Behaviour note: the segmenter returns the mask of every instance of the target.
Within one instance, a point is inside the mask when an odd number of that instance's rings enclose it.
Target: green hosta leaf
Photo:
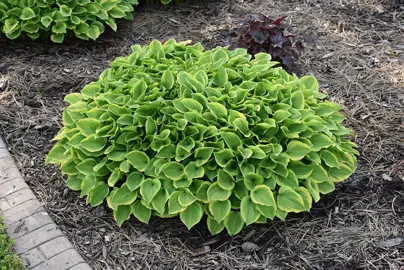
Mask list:
[[[318,185],[318,188],[321,194],[327,194],[335,190],[334,182],[330,180],[316,184]]]
[[[30,8],[28,7],[24,7],[22,11],[21,16],[20,15],[21,20],[29,20],[35,17],[36,17],[36,15],[34,11]]]
[[[108,11],[115,7],[119,2],[119,0],[101,0],[100,5],[101,6],[103,10]],[[84,0],[80,0],[82,1]],[[87,4],[87,1],[86,2]]]
[[[204,176],[205,172],[204,168],[202,167],[198,167],[195,161],[188,163],[186,167],[185,165],[185,175],[189,178],[191,179],[196,178],[200,178]]]
[[[256,204],[256,208],[260,213],[262,215],[265,217],[271,219],[269,220],[273,220],[277,212],[276,204],[269,206],[262,205],[258,204]]]
[[[48,154],[46,160],[46,164],[51,163],[60,164],[68,158],[68,154],[66,152],[66,148],[61,145],[55,145]]]
[[[259,219],[260,215],[260,213],[256,208],[254,203],[250,197],[251,196],[247,196],[243,198],[240,205],[240,210],[241,216],[245,222],[247,226],[255,222]]]
[[[315,164],[320,165],[321,163],[321,159],[319,154],[315,152],[310,152],[306,157],[310,160],[314,162]]]
[[[142,201],[137,200],[131,207],[131,211],[136,218],[140,221],[146,224],[148,224],[151,216],[151,210],[143,205],[141,202]]]
[[[102,150],[105,146],[107,142],[107,139],[105,138],[96,138],[95,135],[91,135],[81,141],[81,146],[86,150],[90,152],[96,152]]]
[[[288,168],[292,170],[295,174],[297,178],[301,179],[305,179],[310,176],[313,170],[313,167],[309,165],[307,165],[299,161],[295,162],[289,162],[288,164]]]
[[[299,187],[294,190],[302,197],[304,207],[306,211],[310,210],[312,206],[312,198],[309,191],[305,188],[303,187]]]
[[[161,184],[160,180],[156,179],[147,179],[143,181],[142,182],[140,186],[140,192],[142,196],[145,200],[147,204],[151,204],[150,203],[156,195],[160,189],[161,188]]]
[[[242,199],[246,196],[248,195],[248,189],[245,187],[244,182],[236,182],[233,191],[236,197],[241,200]]]
[[[277,122],[281,122],[290,117],[291,115],[291,113],[287,111],[283,110],[278,110],[274,113],[273,117],[276,121]]]
[[[180,193],[180,191],[174,191],[170,196],[168,202],[169,214],[177,214],[185,210],[185,207],[184,207],[180,204],[178,200]]]
[[[251,191],[251,195],[250,193],[251,199],[255,204],[257,204],[266,206],[270,206],[275,205],[275,200],[271,189],[268,187],[264,185],[258,185],[253,189]]]
[[[327,171],[320,165],[311,164],[311,166],[313,169],[311,174],[310,175],[310,179],[315,182],[318,183],[320,183],[328,180],[329,179]]]
[[[244,175],[244,184],[247,189],[251,191],[252,190],[257,186],[263,184],[264,180],[263,177],[258,174],[254,173],[248,173]]]
[[[305,101],[304,96],[302,91],[295,91],[291,96],[291,104],[293,108],[299,109],[303,109],[304,107]]]
[[[198,202],[194,202],[194,203],[188,206],[184,211],[180,213],[180,217],[181,221],[185,224],[189,231],[194,225],[195,225],[200,222],[201,219],[203,215],[203,211],[201,206]]]
[[[217,182],[218,184],[222,189],[227,190],[231,190],[233,189],[235,185],[235,181],[234,178],[226,171],[221,169],[218,171]]]
[[[76,166],[77,170],[84,175],[93,175],[94,173],[93,169],[97,164],[97,162],[93,159],[87,159],[85,160],[84,160]]]
[[[242,118],[238,118],[233,121],[233,124],[236,128],[238,130],[246,137],[250,137],[250,132],[248,122],[246,119]]]
[[[335,182],[340,182],[348,178],[353,172],[349,167],[344,164],[341,164],[339,168],[331,168],[328,173],[329,173],[330,178]]]
[[[235,212],[231,211],[227,216],[224,221],[224,226],[229,234],[230,235],[234,235],[238,233],[243,229],[244,225],[245,224],[243,219],[241,216],[240,212]]]
[[[96,119],[91,118],[87,118],[85,119],[81,119],[78,121],[77,122],[77,127],[83,135],[87,137],[96,134],[96,129],[97,129],[99,125],[99,121]]]
[[[289,212],[283,211],[281,209],[277,208],[276,213],[276,218],[277,216],[280,220],[285,221],[286,217]]]
[[[304,184],[304,185],[307,189],[316,203],[317,202],[320,200],[320,193],[319,188],[317,183],[308,179]]]
[[[212,114],[216,117],[219,118],[226,118],[228,113],[226,107],[223,105],[217,102],[211,102],[207,104],[207,106]]]
[[[251,158],[259,159],[263,159],[268,156],[266,154],[259,146],[249,146],[249,149],[253,151],[252,152]]]
[[[144,179],[144,175],[142,173],[136,172],[131,172],[133,173],[129,174],[126,180],[126,183],[129,190],[132,191],[136,190],[141,184]]]
[[[215,235],[223,231],[224,227],[224,226],[223,222],[219,223],[214,219],[210,217],[207,217],[207,225],[209,230],[212,235]]]
[[[209,201],[223,201],[227,200],[230,196],[231,195],[231,191],[223,189],[219,186],[217,182],[215,182],[208,188],[207,195]]]
[[[213,83],[217,86],[219,87],[223,87],[228,81],[228,75],[225,68],[222,65],[220,68],[219,66],[218,72],[214,75],[213,79]]]
[[[284,187],[280,187],[279,192],[277,199],[277,205],[280,210],[287,212],[295,212],[297,213],[305,210],[304,203],[304,202],[301,196],[294,190],[290,187],[286,186],[282,186]]]
[[[199,166],[201,166],[205,164],[210,158],[213,152],[213,148],[211,147],[200,147],[202,148],[198,148],[195,152],[196,165]]]
[[[112,173],[108,179],[108,184],[110,187],[114,187],[114,186],[120,179],[122,175],[120,170],[118,169],[120,168],[115,168],[112,172]]]
[[[237,148],[242,146],[242,142],[239,136],[238,137],[235,133],[229,132],[224,132],[226,133],[222,133],[221,135],[225,142],[228,147],[233,150],[233,151],[237,149]]]
[[[154,197],[152,201],[152,205],[155,210],[161,214],[164,214],[166,204],[169,198],[169,194],[167,190],[165,189],[160,189],[156,195]]]
[[[209,186],[210,188],[210,183],[206,182],[203,182],[200,187],[199,187],[197,191],[196,196],[198,199],[199,200],[205,203],[207,203],[209,201],[208,198],[207,193]]]
[[[190,205],[198,199],[187,189],[185,189],[181,191],[178,197],[178,202],[184,207],[186,207]]]
[[[147,118],[149,119],[147,119],[145,128],[146,130],[146,135],[154,135],[157,131],[157,125],[155,121],[150,117]]]
[[[312,148],[313,149],[311,150],[316,152],[323,148],[326,148],[334,144],[334,143],[327,135],[321,134],[315,134],[309,138],[312,144],[313,144]]]
[[[67,178],[66,185],[71,189],[77,191],[81,190],[81,188],[82,178],[76,175],[72,175]]]
[[[100,181],[101,182],[97,182],[95,186],[89,193],[91,207],[94,207],[99,205],[103,203],[105,198],[108,196],[110,190],[109,189],[108,185],[104,182]]]
[[[165,89],[166,88],[168,90],[172,89],[174,85],[175,81],[175,78],[173,74],[170,70],[165,70],[162,75],[161,83]]]
[[[281,175],[276,176],[277,181],[276,181],[279,186],[288,186],[294,188],[299,186],[299,182],[294,171],[289,169],[288,171],[288,175],[286,177],[280,176]]]
[[[229,200],[224,200],[226,201],[214,201],[209,203],[209,210],[212,214],[215,220],[218,224],[216,225],[219,225],[225,218],[230,212],[231,208],[231,204]]]
[[[131,214],[131,206],[127,205],[121,205],[116,208],[118,209],[113,211],[114,218],[117,223],[119,227],[127,220],[128,220]]]
[[[318,92],[319,90],[319,85],[317,79],[313,76],[304,76],[300,78],[300,82],[305,86],[305,88],[314,92]]]
[[[163,171],[164,175],[168,178],[172,180],[177,180],[181,179],[184,174],[184,166],[181,164],[177,162],[169,162],[164,166]]]
[[[22,30],[28,33],[32,34],[36,33],[39,29],[39,27],[35,24],[31,23],[27,23],[22,26]]]
[[[92,40],[96,40],[100,35],[101,33],[100,28],[95,25],[91,25],[89,28],[88,34],[87,34]]]
[[[10,34],[17,31],[19,26],[19,22],[17,20],[11,19],[6,19],[4,23],[3,30],[5,34]]]
[[[125,160],[121,162],[119,168],[122,172],[127,173],[129,173],[131,166],[128,160]]]
[[[341,108],[335,103],[334,103],[326,101],[317,105],[319,106],[316,108],[315,109],[316,114],[320,116],[328,116],[339,110]]]
[[[228,162],[232,159],[234,155],[232,151],[229,149],[224,149],[222,150],[214,153],[215,159],[218,165],[222,167],[225,167]]]
[[[136,151],[129,152],[126,156],[126,157],[133,167],[137,169],[138,171],[143,172],[146,168],[150,161],[149,157],[143,152],[135,150]]]
[[[60,11],[62,15],[62,16],[67,17],[71,15],[72,11],[73,10],[68,7],[69,6],[63,5],[61,5],[60,7]]]
[[[308,145],[298,141],[292,140],[294,141],[289,142],[287,146],[287,153],[290,159],[296,161],[300,160],[307,154],[311,151],[311,149]]]
[[[337,157],[330,151],[326,150],[322,150],[320,154],[321,158],[325,163],[328,167],[334,167],[339,168],[339,162]]]
[[[128,188],[127,184],[123,184],[114,194],[114,195],[111,199],[111,203],[118,205],[129,205],[133,203],[137,198],[137,192],[133,191],[132,191]]]
[[[81,192],[80,197],[84,197],[84,196],[89,194],[90,192],[95,186],[97,182],[97,180],[94,176],[88,175],[84,177],[81,184]]]

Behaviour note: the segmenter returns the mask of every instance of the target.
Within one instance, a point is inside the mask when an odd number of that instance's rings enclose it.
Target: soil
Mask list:
[[[138,8],[133,21],[121,21],[117,32],[107,31],[95,42],[69,40],[60,46],[42,41],[10,41],[0,38],[0,133],[6,142],[26,180],[52,217],[94,269],[384,269],[404,269],[404,245],[399,241],[381,242],[386,240],[404,238],[404,8],[394,1],[370,0],[294,0],[275,1],[267,0],[243,1],[239,0],[203,1],[190,0],[181,4],[164,7],[154,5]],[[228,44],[229,34],[243,16],[251,12],[261,12],[272,17],[288,16],[287,21],[294,25],[293,32],[313,39],[298,63],[301,74],[314,74],[331,99],[341,104],[348,119],[346,124],[355,130],[354,141],[359,145],[360,155],[358,171],[349,179],[338,185],[336,191],[326,196],[308,213],[290,215],[285,222],[277,220],[264,225],[250,226],[233,238],[223,234],[211,238],[205,225],[201,224],[188,232],[178,219],[152,219],[148,226],[132,219],[118,229],[109,209],[101,207],[91,209],[77,193],[68,189],[57,167],[44,165],[44,157],[52,146],[51,140],[61,126],[61,110],[65,106],[63,98],[68,93],[80,91],[84,85],[96,79],[114,58],[128,54],[132,44],[146,44],[155,39],[162,40],[173,37],[179,40],[201,41],[207,48]]]

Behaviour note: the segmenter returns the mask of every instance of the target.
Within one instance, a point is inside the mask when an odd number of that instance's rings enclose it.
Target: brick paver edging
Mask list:
[[[15,239],[15,250],[21,257],[30,270],[92,270],[82,257],[63,233],[53,221],[26,183],[19,171],[13,159],[10,155],[2,139],[0,137],[0,214],[4,216],[4,221],[7,233],[11,238]]]

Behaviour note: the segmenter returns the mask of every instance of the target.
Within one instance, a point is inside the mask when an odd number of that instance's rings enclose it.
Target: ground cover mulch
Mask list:
[[[137,8],[134,21],[121,23],[117,32],[108,31],[95,42],[70,40],[60,45],[39,41],[10,41],[0,38],[0,131],[26,180],[52,217],[94,269],[384,269],[404,269],[404,228],[404,10],[396,1],[380,0],[295,0],[275,1],[267,0],[245,1],[228,0],[216,1],[190,1],[166,7],[155,5]],[[264,225],[252,225],[233,238],[223,234],[211,238],[205,225],[201,224],[188,232],[178,219],[152,219],[148,226],[132,219],[118,229],[109,209],[101,207],[91,209],[77,193],[68,189],[57,167],[44,165],[44,157],[52,146],[51,140],[61,126],[61,111],[64,106],[63,98],[66,94],[80,91],[84,85],[96,79],[114,58],[128,54],[132,44],[146,44],[155,39],[162,40],[173,37],[179,40],[201,41],[207,48],[228,44],[231,31],[242,17],[251,12],[261,12],[272,17],[288,16],[287,21],[293,24],[293,31],[311,41],[298,64],[299,74],[314,74],[329,98],[341,104],[348,119],[346,124],[355,130],[354,140],[359,146],[360,155],[358,171],[349,179],[338,185],[336,191],[326,196],[308,213],[289,215],[286,222],[277,220]]]

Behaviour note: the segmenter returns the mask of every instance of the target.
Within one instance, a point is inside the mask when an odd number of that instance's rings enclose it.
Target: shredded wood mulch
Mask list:
[[[404,269],[404,8],[400,1],[364,0],[266,0],[244,1],[239,0],[201,1],[193,0],[163,8],[158,5],[138,8],[133,22],[121,22],[117,33],[107,32],[95,42],[70,40],[60,46],[42,41],[8,41],[0,38],[0,130],[28,183],[46,207],[52,217],[94,269],[370,269]],[[201,41],[207,48],[228,44],[231,31],[242,17],[251,12],[260,12],[275,18],[288,14],[287,21],[293,24],[295,33],[312,40],[298,64],[300,74],[314,74],[320,82],[322,90],[329,94],[329,98],[341,104],[348,119],[346,124],[356,131],[355,139],[361,153],[358,170],[349,180],[337,185],[336,191],[326,196],[308,213],[289,215],[286,222],[277,220],[264,225],[250,226],[233,238],[223,234],[211,238],[205,225],[201,224],[188,232],[178,219],[152,219],[149,225],[142,224],[133,219],[118,229],[108,208],[99,207],[91,209],[79,195],[67,188],[57,166],[44,166],[44,157],[53,145],[50,141],[61,126],[61,111],[64,106],[63,97],[68,93],[80,91],[84,85],[96,79],[114,58],[128,54],[132,44],[146,44],[155,39],[162,40],[173,37],[179,40]]]

